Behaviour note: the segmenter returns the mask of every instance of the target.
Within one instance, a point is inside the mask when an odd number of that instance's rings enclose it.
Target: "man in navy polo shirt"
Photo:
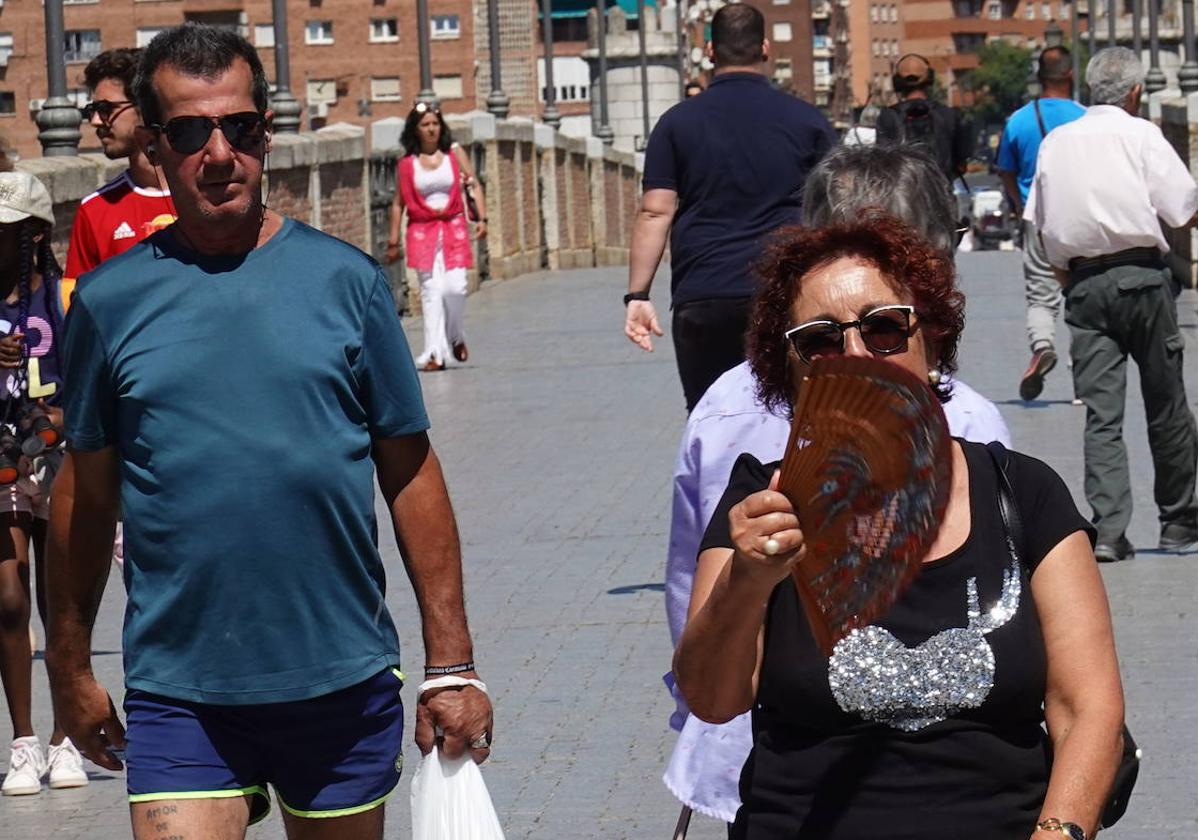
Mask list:
[[[633,228],[625,327],[627,337],[646,351],[652,351],[652,335],[663,335],[648,293],[669,236],[671,251],[672,333],[688,413],[715,379],[744,360],[743,340],[754,286],[752,267],[768,234],[780,226],[799,222],[804,179],[817,162],[837,141],[831,126],[817,109],[793,96],[773,88],[761,70],[769,49],[762,13],[745,3],[723,6],[713,18],[708,53],[716,69],[705,94],[682,101],[659,118],[646,150],[642,202]]]

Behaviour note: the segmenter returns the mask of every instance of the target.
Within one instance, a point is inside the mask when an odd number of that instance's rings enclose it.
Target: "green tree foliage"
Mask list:
[[[973,96],[973,103],[969,110],[969,115],[976,126],[1000,123],[1026,101],[1029,75],[1032,71],[1032,54],[1030,50],[1001,40],[996,40],[983,45],[978,52],[980,64],[962,80],[962,86]]]

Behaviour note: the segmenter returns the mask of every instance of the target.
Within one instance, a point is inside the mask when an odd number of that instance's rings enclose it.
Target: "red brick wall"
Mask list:
[[[521,210],[523,214],[523,250],[535,249],[541,245],[542,235],[540,219],[540,204],[536,174],[536,149],[534,144],[521,144],[521,157],[520,174],[522,179],[523,197]]]
[[[502,253],[491,255],[502,257],[514,254],[519,251],[517,217],[521,211],[517,199],[516,189],[517,169],[517,144],[512,141],[500,141],[497,143],[499,155],[500,190],[500,208],[503,214],[503,244]]]
[[[266,197],[266,204],[277,212],[308,223],[312,223],[312,198],[310,194],[310,183],[309,170],[305,168],[297,169],[271,171],[269,177],[269,192]]]
[[[320,167],[321,195],[321,226],[324,232],[344,240],[360,248],[368,248],[366,241],[367,232],[365,202],[363,191],[364,168],[361,161],[349,161]]]
[[[570,169],[569,176],[572,182],[572,204],[570,216],[573,233],[573,247],[583,248],[592,247],[590,217],[591,211],[587,157],[583,154],[570,154]]]
[[[622,239],[622,219],[620,193],[620,165],[605,160],[603,164],[604,170],[604,205],[606,217],[606,246],[618,246]]]

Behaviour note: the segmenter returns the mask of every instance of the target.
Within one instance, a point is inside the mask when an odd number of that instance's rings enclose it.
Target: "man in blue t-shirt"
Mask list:
[[[669,236],[671,255],[672,335],[688,413],[715,379],[744,360],[744,339],[751,297],[756,286],[752,268],[768,235],[780,226],[798,223],[805,177],[836,140],[832,127],[816,108],[771,86],[761,69],[769,51],[761,12],[745,3],[722,7],[713,18],[708,53],[715,66],[714,77],[703,95],[686,99],[665,113],[654,128],[645,153],[642,202],[632,232],[625,335],[644,350],[652,351],[652,335],[663,335],[648,293]]]
[[[491,705],[474,670],[463,600],[459,541],[441,470],[427,438],[428,423],[410,353],[380,266],[351,246],[265,208],[260,180],[271,139],[267,81],[254,47],[233,32],[192,23],[160,32],[146,48],[133,89],[145,124],[138,138],[150,160],[161,166],[178,211],[178,222],[82,277],[66,326],[65,415],[70,456],[51,517],[48,666],[59,719],[85,756],[116,771],[126,732],[90,667],[90,633],[108,570],[108,551],[118,510],[123,512],[129,552],[124,574],[128,595],[124,633],[128,784],[135,838],[181,836],[236,840],[269,809],[268,785],[275,787],[289,838],[382,838],[383,802],[398,782],[402,759],[399,645],[385,602],[374,507],[376,472],[422,615],[427,675],[448,675],[450,686],[430,687],[417,697],[416,740],[422,750],[485,759],[491,740]]]
[[[1039,57],[1038,76],[1042,89],[1041,96],[1014,112],[1008,120],[999,147],[997,166],[1008,196],[1021,218],[1035,172],[1038,150],[1043,139],[1053,128],[1079,118],[1085,113],[1084,107],[1071,99],[1073,79],[1071,54],[1066,47],[1048,47]],[[1042,391],[1044,378],[1058,361],[1055,345],[1056,320],[1062,305],[1061,290],[1046,256],[1037,230],[1032,222],[1024,220],[1023,225],[1024,270],[1027,307],[1027,331],[1032,354],[1031,362],[1022,377],[1019,389],[1020,397],[1025,400],[1035,399]]]

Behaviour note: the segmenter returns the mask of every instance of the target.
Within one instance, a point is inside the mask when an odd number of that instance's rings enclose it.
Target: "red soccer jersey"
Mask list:
[[[104,261],[127,250],[148,236],[175,221],[174,206],[167,191],[137,187],[127,171],[81,201],[73,225],[61,290],[64,311],[68,308],[78,278]]]

